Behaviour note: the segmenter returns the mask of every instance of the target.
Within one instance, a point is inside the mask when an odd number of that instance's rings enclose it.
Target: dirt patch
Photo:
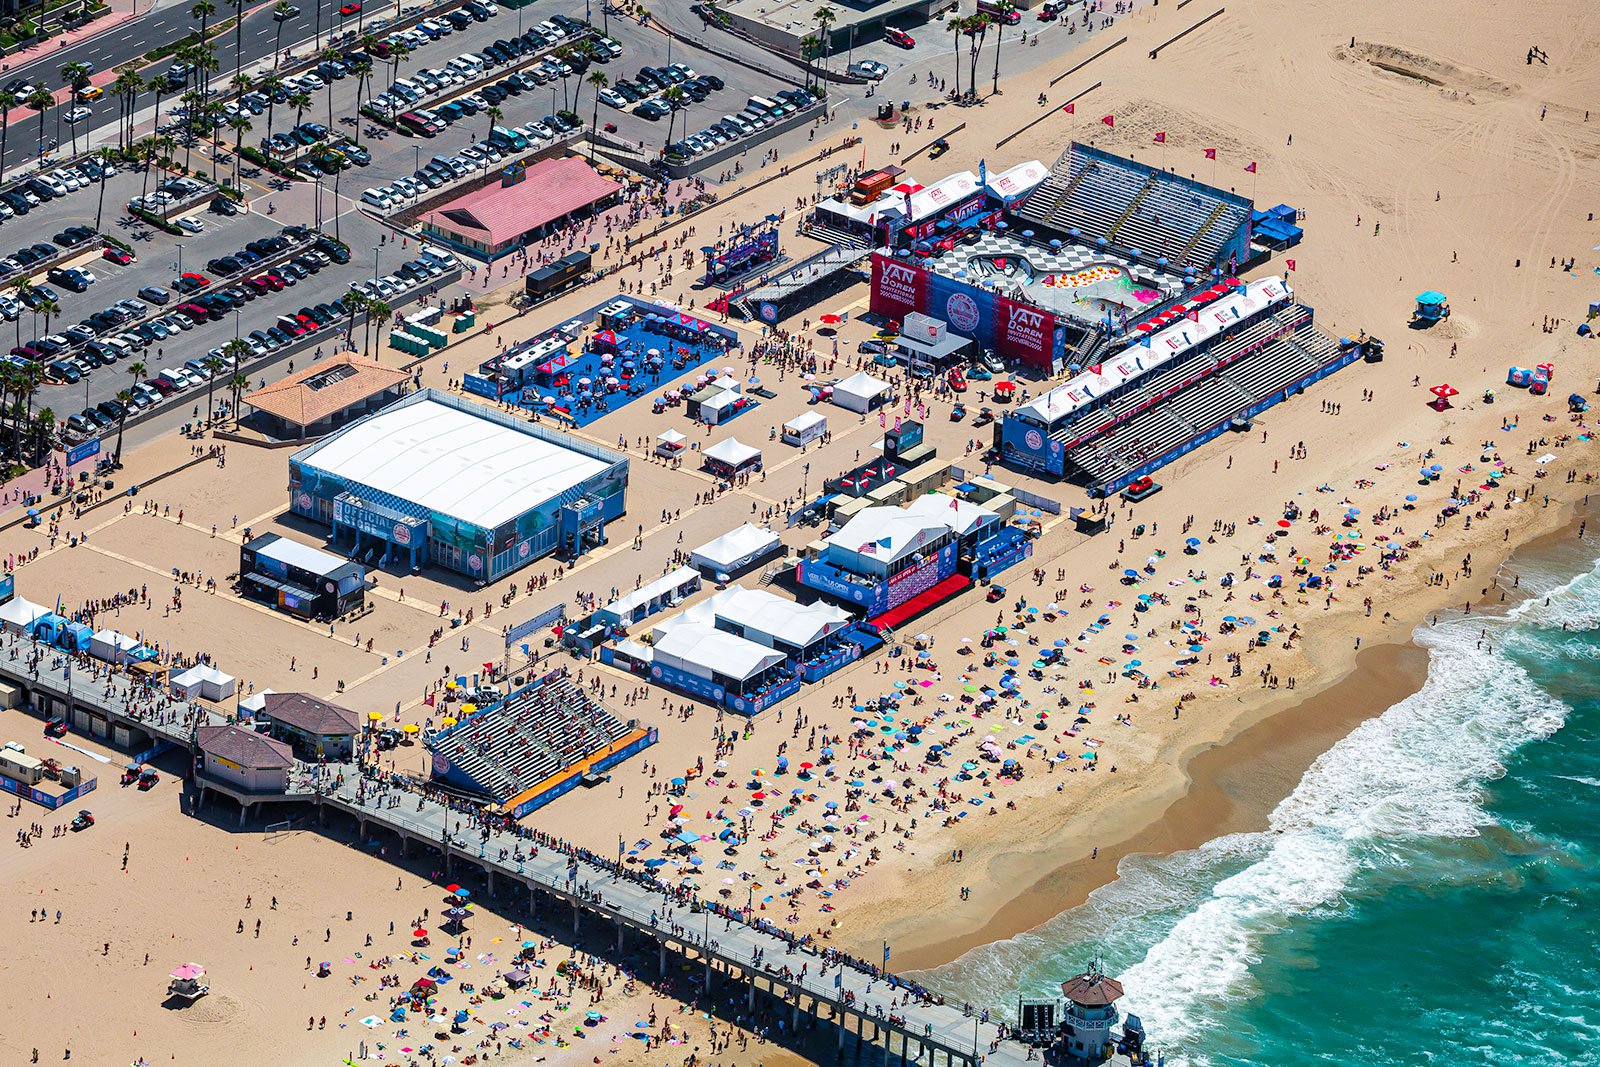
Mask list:
[[[1471,103],[1482,97],[1503,97],[1513,94],[1519,87],[1502,82],[1483,72],[1390,45],[1358,41],[1352,46],[1341,45],[1333,51],[1336,59],[1355,64],[1359,64],[1439,90],[1444,95]]]

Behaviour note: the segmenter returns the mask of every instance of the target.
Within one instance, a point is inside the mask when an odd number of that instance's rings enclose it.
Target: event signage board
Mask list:
[[[1055,350],[1056,320],[1054,315],[1030,304],[1023,303],[999,295],[995,300],[998,321],[994,349],[1001,357],[1014,359],[1044,374],[1050,373]]]
[[[889,608],[887,583],[881,582],[869,586],[847,580],[840,575],[836,568],[817,560],[809,560],[796,566],[796,580],[801,584],[827,594],[863,611],[868,618],[884,613]]]
[[[505,644],[508,649],[534,632],[557,623],[566,617],[566,603],[562,602],[528,619],[509,628],[506,633]]]
[[[872,258],[872,281],[870,303],[872,312],[897,320],[902,319],[906,313],[924,310],[927,296],[928,273],[920,267],[875,253]]]
[[[67,452],[68,467],[75,465],[100,453],[102,448],[101,438],[97,437],[72,447]]]

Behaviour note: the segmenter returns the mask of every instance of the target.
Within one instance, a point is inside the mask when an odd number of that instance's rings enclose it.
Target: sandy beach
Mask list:
[[[1357,12],[1324,0],[1289,7],[1248,0],[1150,60],[1149,50],[1209,12],[1143,3],[1086,41],[1052,30],[981,107],[920,109],[938,134],[965,120],[946,157],[904,164],[920,179],[1037,157],[1048,164],[1074,138],[1305,212],[1306,243],[1270,263],[1333,335],[1377,334],[1388,342],[1385,362],[1356,365],[1159,472],[1163,491],[1138,505],[1112,502],[1110,529],[1090,538],[1054,516],[999,604],[972,593],[939,605],[912,626],[933,638],[930,658],[872,656],[748,723],[598,664],[557,657],[619,713],[660,729],[660,744],[614,770],[607,786],[575,792],[529,817],[528,825],[611,856],[620,837],[642,857],[658,855],[673,804],[695,832],[755,826],[736,855],[707,849],[705,872],[674,858],[661,875],[868,959],[890,943],[895,970],[923,970],[1040,924],[1112,879],[1124,856],[1175,851],[1261,823],[1324,750],[1420,684],[1427,658],[1409,636],[1440,614],[1495,610],[1508,596],[1500,565],[1514,552],[1577,538],[1597,471],[1588,416],[1567,413],[1568,392],[1593,397],[1600,353],[1573,331],[1593,299],[1600,134],[1595,12],[1554,0],[1472,13],[1438,1]],[[498,1062],[799,1063],[759,1035],[770,1019],[683,1009],[687,983],[652,987],[633,961],[558,966],[584,949],[479,895],[464,935],[417,948],[410,923],[434,928],[447,880],[335,831],[237,829],[234,808],[191,814],[170,761],[153,791],[118,788],[119,752],[73,735],[100,778],[93,829],[56,835],[70,814],[23,806],[7,826],[44,832],[13,852],[0,935],[23,947],[0,973],[42,993],[0,1038],[6,1061],[122,1063],[209,1063],[222,1041],[267,1067],[367,1058],[426,1063],[419,1049]],[[228,588],[247,529],[319,544],[327,531],[285,513],[286,452],[165,437],[133,450],[119,478],[142,492],[0,531],[21,594],[142,637],[179,663],[206,654],[240,679],[241,693],[305,691],[397,724],[436,722],[448,679],[502,658],[501,627],[558,603],[609,597],[662,573],[678,553],[748,521],[768,521],[796,551],[816,534],[783,526],[785,510],[873,449],[878,423],[835,412],[831,441],[801,451],[767,441],[769,429],[810,408],[800,364],[813,355],[824,377],[855,367],[867,292],[861,284],[785,324],[787,350],[747,328],[740,366],[779,395],[710,436],[675,409],[655,416],[643,400],[576,433],[629,452],[629,508],[604,547],[560,572],[548,560],[483,589],[464,589],[441,571],[380,575],[372,615],[331,632],[243,601]],[[422,383],[445,390],[495,350],[633,284],[681,295],[654,260],[515,318],[503,290],[481,292],[487,328],[421,365]],[[816,190],[812,165],[746,172],[771,181],[665,228],[651,243],[694,247],[757,211],[787,209]],[[465,957],[446,1002],[474,1011],[465,1035],[394,1034],[385,975],[409,986],[459,944]],[[707,474],[650,460],[648,446],[669,427],[705,446],[732,435],[768,450],[760,478],[722,493]],[[970,425],[949,419],[953,395],[923,392],[928,436],[943,458],[977,468]],[[529,938],[540,948],[534,996],[471,999]],[[208,966],[214,991],[191,1010],[162,1009],[168,969],[191,959]],[[802,155],[859,135],[870,167],[903,132],[827,123]],[[1429,287],[1450,293],[1454,316],[1429,331],[1406,328],[1414,293]],[[1089,504],[1081,489],[995,468],[994,477],[1073,507]],[[1548,396],[1506,387],[1505,367],[1549,361],[1557,368]],[[0,733],[47,752],[37,717],[5,711]],[[998,150],[999,138],[1096,82],[1091,95]],[[383,754],[383,771],[424,773],[420,745]],[[1053,88],[1051,78],[1124,33],[1129,40]],[[1022,768],[1014,781],[989,772],[985,741]],[[1427,387],[1448,381],[1460,390],[1449,410],[1434,410]],[[806,777],[776,774],[779,758],[818,763]],[[827,312],[850,315],[833,336],[813,328]],[[929,742],[949,746],[942,764],[925,758]],[[795,258],[820,246],[794,232]]]

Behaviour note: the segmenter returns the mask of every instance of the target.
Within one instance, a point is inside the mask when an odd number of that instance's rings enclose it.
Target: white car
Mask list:
[[[71,108],[66,112],[64,117],[69,124],[75,124],[91,117],[93,113],[92,109],[82,105]]]
[[[172,221],[176,226],[185,231],[192,234],[198,234],[204,231],[204,223],[200,220],[192,216],[182,216]]]
[[[377,189],[371,188],[363,191],[360,198],[362,201],[383,211],[390,211],[394,205],[392,200]]]
[[[626,98],[616,91],[610,88],[603,88],[599,94],[599,99],[609,106],[620,110],[627,106],[627,102]]]

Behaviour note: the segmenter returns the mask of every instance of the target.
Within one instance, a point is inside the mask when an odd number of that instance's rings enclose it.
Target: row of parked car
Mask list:
[[[115,165],[90,159],[78,165],[42,173],[15,184],[0,194],[0,222],[25,215],[41,204],[100,181],[104,177],[110,177],[117,172]]]
[[[128,202],[128,210],[140,209],[158,213],[164,210],[167,206],[189,198],[208,189],[208,185],[195,179],[186,177],[174,177],[163,181],[150,193],[131,198]]]
[[[723,80],[715,75],[702,75],[680,61],[664,67],[645,66],[640,68],[635,80],[621,79],[599,92],[601,102],[619,110],[633,105],[632,112],[654,121],[670,113],[674,106],[662,94],[674,87],[681,89],[684,96],[677,106],[686,107],[691,102],[704,102],[711,93],[725,88]]]
[[[42,263],[53,260],[74,249],[98,238],[98,233],[91,228],[82,226],[70,226],[54,236],[54,244],[40,242],[20,248],[0,260],[0,280],[19,275],[25,276],[36,273]]]
[[[583,74],[591,59],[605,64],[623,53],[620,45],[606,37],[595,41],[577,40],[589,27],[565,16],[557,16],[517,37],[498,40],[478,53],[464,53],[435,68],[423,68],[394,81],[389,89],[373,97],[369,105],[378,117],[398,121],[400,116],[425,106],[429,100],[445,95],[453,89],[483,79],[488,70],[543,51],[564,42],[576,40],[568,59],[550,56],[477,91],[488,104],[497,104],[508,97],[560,78]],[[428,135],[409,121],[403,124],[410,132]]]
[[[417,169],[412,176],[398,178],[393,183],[364,190],[359,196],[362,202],[383,212],[390,212],[449,183],[539,148],[581,127],[577,121],[566,115],[547,115],[544,120],[513,127],[494,127],[488,137],[466,147],[454,155],[437,155]]]
[[[667,155],[685,159],[716,150],[740,138],[749,136],[791,114],[814,106],[818,99],[805,89],[781,90],[771,98],[751,97],[744,108],[735,114],[725,115],[719,121],[668,146]]]

